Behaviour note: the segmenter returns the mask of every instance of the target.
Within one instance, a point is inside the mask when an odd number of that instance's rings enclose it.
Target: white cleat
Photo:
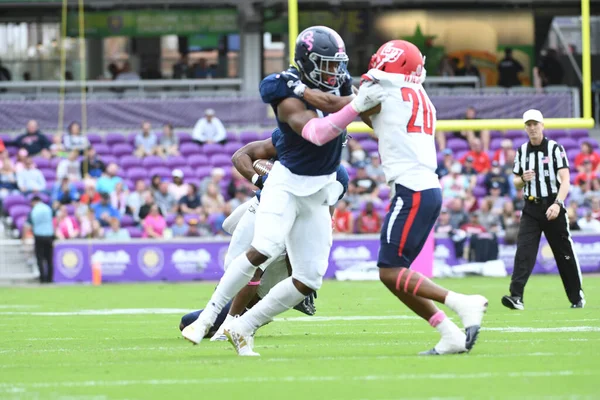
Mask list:
[[[481,328],[483,318],[488,306],[488,300],[484,297],[480,295],[471,295],[465,297],[465,301],[456,311],[460,318],[465,329],[466,337],[465,345],[467,350],[470,351],[474,346],[478,338],[479,332]]]
[[[419,355],[438,355],[459,354],[467,352],[466,344],[466,335],[461,332],[460,333],[451,337],[443,337],[433,349],[419,353]]]
[[[225,329],[224,333],[229,341],[234,347],[239,356],[260,356],[260,354],[253,351],[254,339],[253,335],[245,335],[231,327]]]
[[[227,341],[228,339],[226,335],[224,334],[224,330],[230,326],[233,321],[237,318],[239,318],[239,315],[233,316],[228,315],[223,323],[219,328],[216,333],[212,336],[210,340],[211,342],[220,341]]]
[[[184,328],[181,333],[183,337],[187,340],[191,342],[195,345],[199,344],[207,333],[212,325],[199,318],[191,324]]]

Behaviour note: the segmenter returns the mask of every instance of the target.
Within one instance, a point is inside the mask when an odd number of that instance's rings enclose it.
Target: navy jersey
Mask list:
[[[280,162],[293,173],[299,175],[316,176],[327,175],[336,171],[340,163],[342,146],[345,140],[345,135],[341,135],[323,146],[318,146],[304,139],[286,123],[282,122],[277,119],[278,127],[282,134],[282,139],[277,142],[276,147]],[[260,85],[260,92],[262,101],[271,105],[277,117],[277,107],[280,102],[287,98],[296,98],[302,101],[309,110],[314,110],[320,117],[328,115],[315,108],[302,99],[296,96],[288,86],[285,79],[281,78],[281,74],[272,74],[263,79]],[[352,94],[351,79],[347,79],[336,94],[346,96]],[[285,72],[300,77],[299,71],[295,67],[291,67]]]

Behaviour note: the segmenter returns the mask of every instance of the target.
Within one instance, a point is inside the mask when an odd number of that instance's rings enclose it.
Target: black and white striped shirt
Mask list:
[[[515,156],[513,173],[520,176],[527,170],[533,170],[536,178],[524,185],[524,195],[539,198],[555,197],[559,190],[560,186],[560,180],[558,176],[558,170],[569,167],[567,156],[564,148],[555,141],[544,138],[539,146],[534,146],[528,141],[519,147]]]

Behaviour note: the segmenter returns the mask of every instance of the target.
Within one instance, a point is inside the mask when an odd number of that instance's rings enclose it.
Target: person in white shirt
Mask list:
[[[600,232],[600,222],[596,219],[592,218],[592,211],[587,211],[586,216],[578,220],[578,224],[582,232],[593,232],[597,233]]]
[[[57,180],[61,180],[62,178],[67,177],[72,181],[82,181],[81,168],[81,164],[79,160],[79,150],[75,149],[69,153],[68,159],[61,160],[57,167],[56,176],[57,176]]]
[[[215,111],[212,109],[207,109],[205,112],[205,117],[198,120],[194,128],[192,136],[193,141],[201,145],[205,144],[216,143],[224,144],[226,141],[226,130],[222,123],[215,115]]]

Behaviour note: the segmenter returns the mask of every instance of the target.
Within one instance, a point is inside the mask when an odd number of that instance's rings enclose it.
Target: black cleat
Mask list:
[[[584,308],[585,304],[585,300],[580,300],[579,302],[572,304],[570,308]]]
[[[303,313],[310,316],[314,315],[316,312],[316,308],[314,304],[314,299],[317,297],[315,292],[314,292],[309,295],[305,297],[305,299],[294,307],[294,309]]]
[[[477,340],[479,333],[480,329],[481,329],[479,325],[476,325],[465,328],[466,337],[465,344],[465,348],[469,351],[473,348]]]
[[[503,296],[502,299],[502,304],[506,307],[510,309],[520,310],[524,310],[524,305],[520,296]]]

